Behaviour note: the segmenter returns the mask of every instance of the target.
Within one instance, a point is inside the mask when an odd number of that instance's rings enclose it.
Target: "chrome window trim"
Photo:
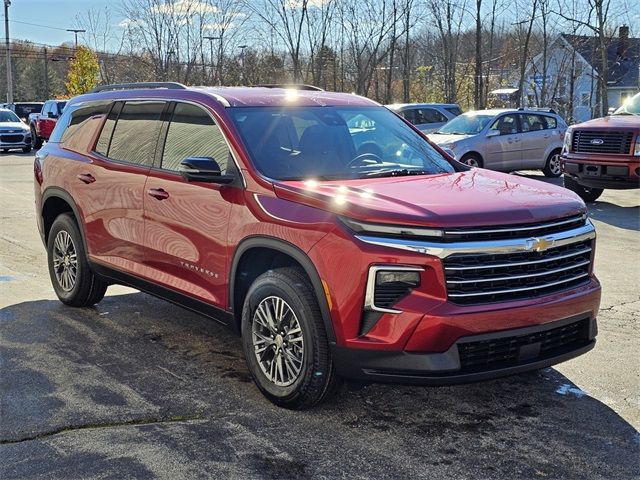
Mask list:
[[[375,286],[376,276],[379,271],[393,271],[391,272],[401,271],[405,272],[407,271],[420,272],[425,270],[421,267],[400,266],[391,264],[393,265],[374,265],[369,268],[365,293],[364,309],[366,310],[385,313],[402,313],[402,311],[397,309],[383,308],[375,306],[374,300],[375,298]]]
[[[455,254],[506,254],[537,251],[535,247],[537,241],[543,240],[547,246],[544,250],[596,238],[595,229],[591,222],[587,220],[584,226],[570,230],[538,237],[486,241],[443,243],[410,239],[377,237],[368,235],[354,235],[357,239],[368,244],[410,251],[417,253],[434,256],[442,259]]]
[[[544,229],[576,222],[580,220],[586,221],[587,219],[586,213],[581,215],[569,217],[561,221],[557,221],[549,223],[543,223],[532,226],[519,227],[515,228],[510,228],[510,227],[486,230],[479,229],[463,230],[445,230],[445,235],[478,234],[496,233],[525,231],[540,230]]]

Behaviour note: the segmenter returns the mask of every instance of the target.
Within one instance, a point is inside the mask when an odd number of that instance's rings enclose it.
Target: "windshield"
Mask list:
[[[630,98],[620,107],[614,112],[614,115],[640,115],[640,92],[634,96]]]
[[[485,127],[494,117],[493,115],[476,114],[472,112],[463,114],[451,120],[436,132],[434,132],[440,134],[461,135],[474,135],[480,133]]]
[[[238,128],[257,169],[267,177],[279,180],[299,180],[316,179],[323,180],[445,173],[454,171],[453,167],[422,137],[386,108],[380,107],[242,107],[228,109],[234,122]]]
[[[8,111],[0,111],[0,122],[19,122],[21,121],[15,113],[7,110]]]

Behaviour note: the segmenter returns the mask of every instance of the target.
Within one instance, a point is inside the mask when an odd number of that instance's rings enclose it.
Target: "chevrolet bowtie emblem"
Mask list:
[[[546,238],[532,238],[527,241],[527,250],[538,252],[545,251],[553,245],[554,241]]]

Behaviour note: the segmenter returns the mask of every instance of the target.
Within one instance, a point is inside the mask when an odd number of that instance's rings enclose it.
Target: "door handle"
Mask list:
[[[78,179],[86,184],[90,184],[96,181],[95,177],[94,177],[90,174],[78,174],[77,177]]]
[[[152,196],[158,200],[163,200],[169,198],[169,193],[163,189],[161,188],[152,188],[147,191],[148,195]]]

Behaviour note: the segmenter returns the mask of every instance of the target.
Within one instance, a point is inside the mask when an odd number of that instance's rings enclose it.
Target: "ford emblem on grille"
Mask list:
[[[604,142],[604,140],[597,138],[593,139],[589,142],[593,145],[602,145]]]

